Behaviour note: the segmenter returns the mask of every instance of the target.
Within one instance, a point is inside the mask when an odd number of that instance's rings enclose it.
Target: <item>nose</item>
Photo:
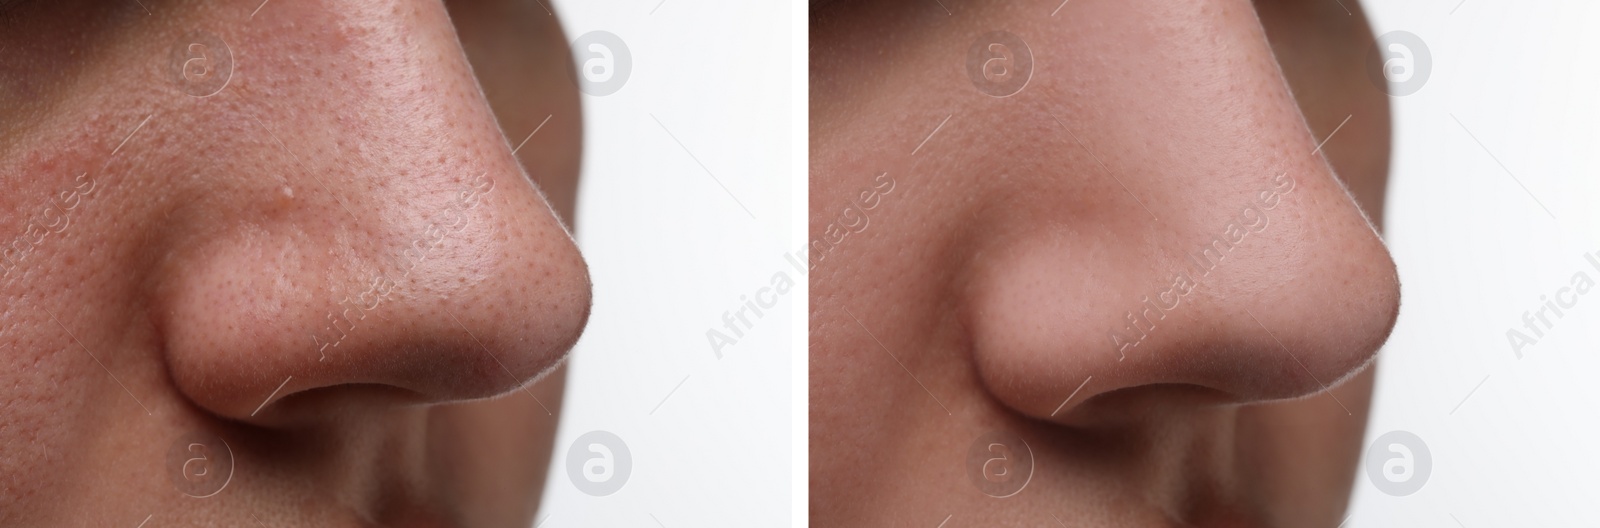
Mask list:
[[[1019,203],[1011,211],[1029,211],[999,250],[979,252],[962,287],[962,321],[969,333],[980,382],[1001,402],[1031,418],[1081,424],[1130,409],[1271,401],[1306,396],[1338,384],[1368,364],[1393,327],[1399,300],[1396,270],[1381,239],[1323,157],[1277,67],[1257,24],[1223,23],[1214,17],[1250,15],[1169,8],[1140,16],[1186,17],[1169,27],[1210,28],[1218,32],[1154,32],[1136,28],[1162,26],[1144,21],[1130,25],[1128,40],[1168,51],[1140,66],[1155,82],[1114,93],[1071,79],[1041,88],[1089,102],[1064,101],[1050,126],[1078,130],[1062,150],[1038,153],[1058,167],[1087,167],[1078,180],[1121,179],[1089,204],[1081,185],[1059,176],[1028,195],[1052,204]],[[1058,67],[1092,81],[1094,68],[1139,61],[1122,50],[1101,45]],[[1112,140],[1147,136],[1158,130],[1170,144],[1133,149]],[[1041,49],[1084,49],[1093,43],[1045,42]],[[1095,110],[1092,105],[1120,109],[1114,116]]]
[[[242,47],[253,41],[248,31],[301,31],[306,43],[339,47],[336,53],[296,53],[291,49],[244,49],[235,53],[256,55],[258,75],[237,74],[224,101],[184,99],[172,115],[184,115],[200,144],[227,133],[250,138],[231,142],[226,161],[192,158],[170,160],[171,171],[197,175],[182,182],[183,205],[168,208],[152,243],[164,256],[154,275],[151,316],[160,332],[173,384],[193,403],[221,417],[266,424],[332,415],[325,410],[444,402],[491,397],[530,384],[558,364],[580,335],[589,314],[590,288],[586,267],[568,231],[521,168],[474,79],[443,9],[436,4],[390,9],[372,6],[319,21],[264,21],[234,38]],[[405,36],[381,28],[408,28]]]

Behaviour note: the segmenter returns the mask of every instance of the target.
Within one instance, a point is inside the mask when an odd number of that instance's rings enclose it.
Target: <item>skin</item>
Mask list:
[[[1335,2],[1216,0],[1184,2],[1090,0],[1069,2],[1053,17],[1054,2],[943,2],[893,1],[829,2],[811,7],[811,116],[811,521],[820,526],[1335,526],[1342,521],[1356,471],[1372,388],[1372,359],[1394,325],[1400,296],[1395,267],[1378,234],[1389,153],[1387,96],[1368,82],[1364,62],[1373,38],[1361,12],[1347,13]],[[1173,276],[1281,177],[1291,179],[1259,231],[1250,231],[1137,345],[1120,351],[1109,336],[1126,328],[1125,315],[1170,286]],[[1017,94],[999,99],[977,91],[964,66],[968,45],[995,28],[1021,36],[1035,57],[1032,78]],[[991,430],[1023,438],[1035,461],[1025,488],[1004,499],[982,493],[968,474],[969,448]],[[831,225],[852,225],[847,236],[828,235]]]
[[[14,245],[0,287],[0,526],[199,526],[529,526],[537,506],[562,398],[562,360],[585,326],[590,306],[589,274],[568,230],[575,199],[582,122],[566,44],[556,19],[535,3],[505,1],[285,0],[257,3],[144,0],[139,2],[10,2],[0,23],[0,242]],[[231,480],[214,495],[197,499],[180,491],[168,451],[196,432],[221,438],[233,457]],[[195,28],[222,37],[233,57],[233,75],[216,94],[197,98],[172,72]],[[542,123],[544,127],[513,155],[513,147]]]

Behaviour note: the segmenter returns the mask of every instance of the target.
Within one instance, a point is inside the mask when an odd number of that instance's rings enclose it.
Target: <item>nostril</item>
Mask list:
[[[1067,426],[1102,429],[1150,422],[1161,413],[1188,412],[1198,408],[1228,406],[1243,403],[1237,396],[1206,385],[1182,383],[1158,383],[1116,389],[1095,394],[1077,402],[1064,402],[1058,410],[1050,416],[1051,420]]]
[[[297,358],[302,361],[236,363],[234,356],[191,358],[186,351],[176,354],[174,381],[201,406],[223,416],[265,425],[283,426],[309,422],[326,422],[391,407],[483,399],[518,390],[539,401],[528,388],[561,363],[571,343],[565,338],[553,340],[554,346],[544,346],[531,339],[513,337],[496,323],[468,315],[458,315],[446,306],[430,323],[417,322],[402,331],[380,338],[354,334],[323,360],[302,353],[292,355],[259,347],[249,353]],[[262,375],[270,373],[279,376],[276,380]]]
[[[390,385],[374,383],[356,383],[298,389],[290,386],[295,380],[291,377],[286,379],[278,392],[271,394],[249,415],[249,421],[264,425],[280,427],[316,422],[323,423],[351,419],[364,415],[374,414],[376,410],[398,406],[429,404],[431,398],[418,392]]]

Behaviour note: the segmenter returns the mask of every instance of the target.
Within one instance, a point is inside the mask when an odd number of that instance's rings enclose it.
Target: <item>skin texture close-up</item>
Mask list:
[[[817,526],[1338,526],[1345,517],[1371,398],[1374,356],[1394,325],[1400,304],[1397,271],[1379,234],[1389,158],[1389,98],[1367,80],[1365,60],[1374,38],[1357,4],[1282,0],[1003,2],[884,1],[831,1],[811,5],[811,91],[810,520]]]
[[[581,139],[579,103],[565,37],[557,21],[538,4],[506,1],[273,0],[267,3],[73,0],[7,2],[0,26],[0,298],[0,526],[529,526],[538,505],[562,398],[562,361],[585,327],[591,302],[587,268],[571,236]]]

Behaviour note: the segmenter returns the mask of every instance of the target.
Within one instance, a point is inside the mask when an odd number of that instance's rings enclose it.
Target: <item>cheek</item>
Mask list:
[[[4,398],[0,398],[0,460],[0,501],[0,525],[36,525],[38,521],[67,513],[49,509],[75,491],[73,483],[121,469],[104,467],[99,462],[108,444],[126,452],[142,453],[145,446],[129,439],[138,433],[116,433],[140,428],[130,421],[149,419],[143,410],[117,385],[122,382],[143,393],[148,405],[159,395],[146,389],[139,376],[124,370],[119,372],[120,381],[113,381],[106,371],[40,309],[37,316],[12,305],[0,321],[0,373],[0,387],[4,387]],[[88,342],[98,342],[100,333],[91,328],[79,328],[73,332]],[[100,355],[116,369],[120,362],[103,351]],[[74,312],[67,321],[80,320]],[[137,461],[122,465],[142,465]]]
[[[0,439],[0,513],[0,525],[37,525],[54,515],[49,509],[74,492],[72,483],[103,476],[112,470],[101,463],[109,451],[142,453],[146,446],[130,439],[142,434],[129,432],[151,424],[144,407],[158,405],[161,393],[151,389],[151,372],[132,366],[146,355],[141,343],[117,342],[127,336],[123,324],[137,324],[141,317],[123,309],[126,292],[115,281],[133,274],[126,249],[140,239],[126,229],[132,213],[107,192],[109,179],[99,170],[113,159],[112,150],[139,125],[138,119],[125,120],[95,105],[80,105],[74,110],[85,114],[70,127],[51,127],[21,136],[15,150],[0,156],[0,172],[22,176],[0,200],[0,317]],[[132,466],[159,460],[159,456],[141,457]]]

